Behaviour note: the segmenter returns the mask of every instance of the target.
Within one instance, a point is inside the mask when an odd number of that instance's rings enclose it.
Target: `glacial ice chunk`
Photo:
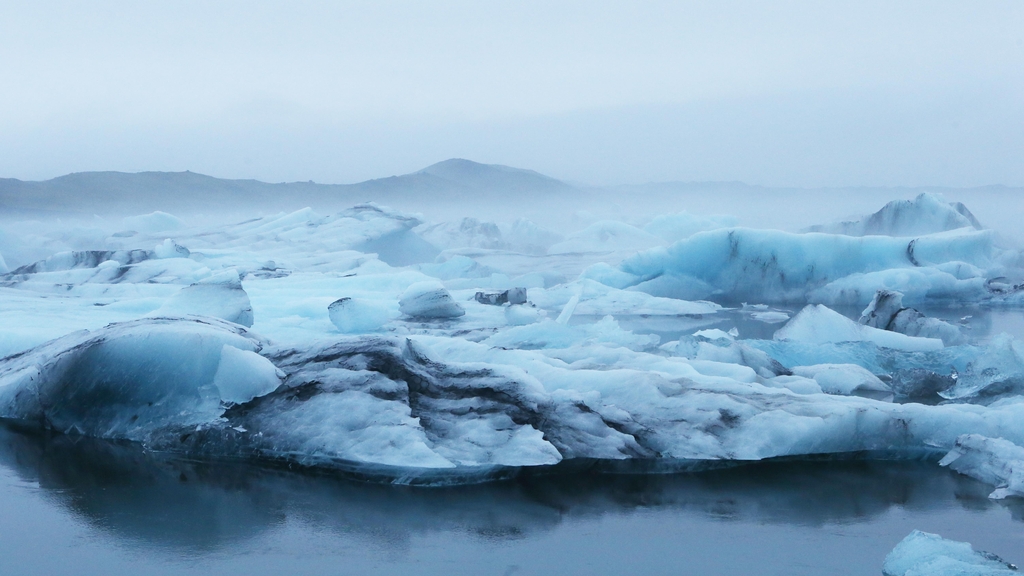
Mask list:
[[[225,343],[221,351],[220,361],[213,379],[213,384],[217,389],[222,402],[241,404],[274,391],[281,383],[284,373],[276,368],[273,363],[253,351],[240,349]]]
[[[186,287],[177,292],[156,311],[151,314],[155,316],[170,315],[198,315],[218,318],[248,327],[252,326],[254,320],[252,307],[248,295],[243,288],[237,271],[232,268]]]
[[[190,251],[185,247],[178,244],[170,239],[165,239],[163,243],[159,244],[155,247],[153,252],[156,258],[188,258],[190,255]]]
[[[958,327],[938,319],[926,317],[916,309],[903,306],[902,302],[903,294],[897,291],[889,290],[879,290],[869,305],[862,313],[859,323],[875,328],[897,332],[911,336],[934,338],[940,338],[945,345],[955,345],[963,343],[964,339],[963,335]]]
[[[440,319],[462,317],[466,311],[456,302],[439,281],[424,281],[413,284],[404,292],[399,301],[399,309],[401,313],[413,318],[428,319]]]
[[[975,551],[969,543],[960,542],[944,539],[938,535],[914,530],[887,555],[883,564],[883,576],[1008,576],[1018,574],[1016,567],[991,553]]]
[[[888,203],[877,212],[856,221],[846,221],[833,224],[812,226],[807,231],[841,234],[853,236],[880,235],[893,236],[918,236],[963,228],[982,229],[981,225],[967,207],[961,203],[946,203],[939,194],[922,193],[913,200],[896,200]]]
[[[0,366],[0,416],[38,424],[57,431],[106,438],[145,441],[169,427],[178,430],[217,421],[227,403],[244,401],[276,389],[279,375],[273,365],[256,354],[265,344],[236,324],[205,318],[176,319],[148,318],[108,326],[93,332],[80,331],[6,359]]]
[[[545,310],[538,308],[528,303],[527,304],[515,305],[505,307],[504,312],[505,319],[509,326],[521,326],[534,323],[546,318],[547,314]]]
[[[6,274],[10,271],[1,253],[0,255],[0,274]]]
[[[852,364],[822,364],[818,365],[794,367],[790,369],[794,375],[812,379],[820,385],[822,391],[829,394],[850,395],[859,392],[890,392],[889,388],[876,376],[860,366]]]
[[[513,305],[527,303],[527,289],[522,287],[516,287],[499,292],[476,292],[474,299],[481,304],[494,305],[512,304]]]
[[[820,304],[806,306],[773,336],[777,340],[788,340],[811,343],[854,342],[870,342],[882,347],[908,351],[924,351],[943,349],[943,343],[940,339],[914,337],[875,328],[857,323]]]
[[[985,285],[987,279],[1002,275],[1002,264],[1008,253],[995,245],[995,235],[990,231],[960,230],[907,239],[882,236],[855,237],[820,233],[796,234],[779,231],[734,228],[701,232],[667,247],[655,247],[626,258],[619,267],[620,274],[609,274],[607,270],[585,271],[583,276],[612,283],[617,288],[635,287],[653,294],[668,295],[674,284],[680,284],[689,292],[704,284],[714,292],[739,301],[846,303],[867,304],[879,288],[899,289],[913,299],[954,298],[977,301],[993,296]]]
[[[1019,341],[1004,333],[994,338],[974,356],[967,363],[957,375],[955,385],[940,392],[941,396],[950,400],[967,401],[991,401],[998,398],[1020,394],[1024,387],[1024,342]]]
[[[1012,496],[1024,497],[1024,449],[1006,440],[997,438],[989,438],[976,434],[968,434],[958,437],[951,451],[940,461],[940,465],[947,466],[951,469],[996,487],[989,497],[995,499],[1001,499]]]
[[[43,260],[17,268],[11,273],[16,274],[35,274],[85,268],[95,268],[106,262],[113,262],[121,266],[129,266],[149,259],[155,256],[153,252],[148,250],[118,250],[114,251],[98,250],[88,250],[86,251],[67,251],[57,253]]]
[[[345,297],[332,302],[328,307],[329,319],[341,333],[354,334],[379,331],[385,324],[399,317],[398,309],[390,302],[357,298]]]

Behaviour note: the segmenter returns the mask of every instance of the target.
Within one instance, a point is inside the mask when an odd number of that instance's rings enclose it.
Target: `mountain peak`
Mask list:
[[[537,189],[571,188],[570,186],[558,180],[530,170],[495,164],[484,164],[461,158],[452,158],[431,165],[415,173],[424,174],[440,178],[465,186],[476,188]]]

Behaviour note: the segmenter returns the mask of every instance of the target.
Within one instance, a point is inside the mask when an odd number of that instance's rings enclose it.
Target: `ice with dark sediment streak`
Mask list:
[[[891,290],[878,290],[872,301],[862,313],[859,322],[867,326],[918,337],[937,338],[947,345],[955,345],[965,342],[964,336],[957,326],[935,318],[929,318],[917,310],[902,305],[903,293]]]
[[[382,474],[392,480],[458,481],[508,467],[543,466],[574,458],[645,461],[669,467],[812,454],[839,454],[872,451],[911,456],[946,453],[960,435],[974,433],[1024,443],[1024,402],[1006,401],[985,406],[966,403],[935,406],[900,404],[854,396],[796,392],[771,380],[795,376],[762,377],[753,368],[725,362],[659,354],[643,344],[631,350],[613,342],[622,329],[610,323],[539,350],[512,349],[456,338],[433,336],[360,336],[336,338],[298,348],[272,346],[235,323],[193,317],[182,319],[143,319],[66,337],[0,361],[0,417],[67,433],[141,442],[149,448],[201,457],[253,457]]]

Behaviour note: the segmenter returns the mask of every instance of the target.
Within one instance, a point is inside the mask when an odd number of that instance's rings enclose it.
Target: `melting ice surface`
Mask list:
[[[927,196],[887,205],[874,216],[799,233],[736,227],[731,218],[660,215],[645,223],[598,221],[575,232],[547,230],[521,218],[506,226],[472,219],[441,223],[369,203],[327,216],[308,209],[224,225],[193,226],[167,213],[125,219],[132,231],[36,233],[33,250],[54,249],[44,259],[25,259],[24,240],[7,251],[0,283],[0,418],[17,427],[75,440],[121,443],[164,457],[212,462],[242,460],[343,474],[384,483],[439,486],[557,475],[570,470],[640,474],[705,471],[763,461],[806,459],[923,460],[943,475],[939,460],[1009,500],[1018,498],[1024,423],[1024,342],[986,328],[1019,314],[1024,301],[1024,260],[1019,250],[977,222],[966,207]]]

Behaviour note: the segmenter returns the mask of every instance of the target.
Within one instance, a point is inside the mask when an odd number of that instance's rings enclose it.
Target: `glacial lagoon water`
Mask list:
[[[250,463],[200,462],[172,459],[131,446],[65,436],[39,436],[0,426],[0,573],[10,575],[91,574],[176,575],[349,574],[526,575],[679,574],[878,575],[886,553],[914,528],[936,533],[1020,563],[1024,560],[1024,501],[989,501],[990,487],[927,462],[811,461],[774,462],[683,474],[596,474],[592,469],[553,470],[489,484],[432,488],[377,485],[335,476],[261,467]]]

